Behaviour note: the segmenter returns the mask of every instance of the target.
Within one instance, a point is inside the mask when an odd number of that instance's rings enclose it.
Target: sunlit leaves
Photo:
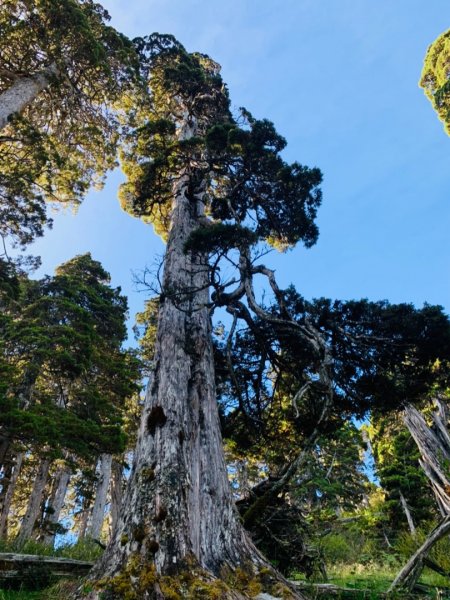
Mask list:
[[[440,119],[444,124],[446,132],[450,135],[450,29],[439,36],[429,47],[426,54],[420,82],[420,86],[424,89],[425,93],[431,102]]]
[[[106,23],[110,17],[102,7],[91,0],[8,0],[0,5],[0,93],[14,85],[17,80],[40,73],[53,64],[56,74],[20,115],[16,114],[0,136],[0,210],[2,214],[2,235],[10,235],[13,242],[24,245],[43,232],[50,222],[47,216],[44,201],[78,204],[91,185],[100,185],[106,171],[115,165],[118,128],[114,107],[136,80],[136,56],[130,42]]]

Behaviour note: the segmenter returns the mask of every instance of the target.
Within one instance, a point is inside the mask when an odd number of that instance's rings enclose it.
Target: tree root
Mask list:
[[[169,575],[161,575],[157,573],[154,564],[144,564],[142,557],[134,556],[122,571],[113,576],[91,582],[87,581],[79,588],[76,596],[77,600],[182,600],[186,599],[199,600],[203,599],[222,600],[247,600],[251,598],[258,598],[265,600],[272,598],[283,600],[306,600],[305,596],[271,567],[264,567],[256,571],[253,564],[244,569],[240,567],[233,569],[225,567],[217,577],[210,572],[195,566],[190,569],[187,565],[179,572]]]

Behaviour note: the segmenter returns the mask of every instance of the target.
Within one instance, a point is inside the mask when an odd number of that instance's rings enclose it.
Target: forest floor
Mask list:
[[[342,600],[375,600],[383,598],[399,570],[398,566],[389,566],[377,563],[361,564],[348,564],[342,563],[327,568],[328,577],[327,582],[346,591],[328,594],[315,591],[312,583],[310,597],[325,599],[329,597]],[[450,599],[450,581],[443,577],[425,568],[418,583],[424,587],[424,592],[405,596],[396,596],[396,598],[410,598],[421,599],[432,598],[441,600]],[[303,581],[303,577],[299,575],[298,580]]]
[[[328,583],[342,590],[334,589],[329,591],[305,580],[304,584],[308,587],[302,591],[312,600],[376,600],[385,598],[385,594],[396,573],[395,569],[372,565],[363,571],[360,565],[341,565],[330,570]],[[394,600],[430,599],[443,600],[450,599],[450,589],[448,580],[429,572],[425,572],[419,581],[428,590],[412,595],[396,595]],[[17,591],[0,589],[0,600],[63,600],[59,593],[59,585],[52,588],[36,591],[21,590]]]
[[[307,596],[315,600],[337,599],[344,600],[374,600],[384,598],[387,590],[398,572],[403,561],[398,559],[390,564],[380,561],[367,561],[363,564],[333,561],[332,565],[328,564],[327,569],[328,578],[326,582],[318,580],[314,582],[306,581],[303,575],[293,576],[292,579],[301,582]],[[97,545],[87,541],[78,543],[74,545],[60,546],[56,551],[34,542],[30,542],[20,550],[25,554],[53,555],[94,562],[101,554],[102,550]],[[450,599],[450,580],[443,577],[425,568],[419,581],[424,591],[413,596],[395,596],[400,600],[406,600],[410,598],[421,599]],[[61,600],[61,588],[57,585],[40,591],[29,591],[24,589],[17,591],[0,589],[0,600]],[[0,552],[7,552],[13,549],[10,544],[0,542]],[[333,589],[328,591],[323,587],[314,584],[327,583],[342,590]]]

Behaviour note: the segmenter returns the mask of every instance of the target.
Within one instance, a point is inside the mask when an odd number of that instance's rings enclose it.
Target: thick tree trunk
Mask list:
[[[184,245],[190,234],[198,225],[198,206],[191,188],[189,175],[185,173],[176,185],[171,229],[166,252],[163,291],[159,316],[154,368],[147,392],[132,471],[117,528],[101,562],[94,573],[94,578],[113,576],[125,570],[131,558],[138,556],[148,566],[153,565],[158,575],[169,575],[192,569],[193,564],[217,577],[227,568],[232,570],[247,563],[261,566],[265,563],[247,537],[239,520],[229,484],[223,451],[216,397],[211,335],[211,325],[208,307],[208,270],[203,257],[184,253]]]
[[[1,480],[2,485],[2,489],[0,497],[0,539],[3,539],[7,537],[8,529],[8,518],[16,485],[20,472],[23,460],[23,453],[21,452],[16,455],[14,463],[11,466],[8,475],[8,482]]]
[[[40,463],[34,484],[31,492],[27,509],[22,521],[19,533],[16,540],[19,547],[25,543],[31,536],[34,526],[38,517],[41,504],[46,484],[47,484],[50,463],[50,459],[43,459]]]
[[[153,552],[157,571],[164,574],[175,570],[194,556],[200,565],[216,574],[224,564],[237,565],[253,551],[238,521],[228,481],[222,446],[216,399],[211,337],[211,327],[208,309],[208,269],[200,258],[184,252],[184,244],[192,231],[197,227],[196,203],[189,188],[189,177],[186,173],[177,184],[170,234],[166,251],[163,296],[159,317],[156,351],[156,363],[147,393],[132,471],[118,529],[102,563],[105,570],[111,574],[123,567],[132,553],[138,552],[146,556]]]
[[[239,566],[253,577],[260,567],[268,566],[246,535],[238,516],[228,479],[223,449],[217,404],[209,306],[209,269],[204,255],[184,250],[186,241],[204,219],[202,202],[204,185],[195,166],[182,170],[174,185],[171,224],[164,263],[164,274],[158,321],[154,366],[148,385],[131,473],[116,530],[102,559],[93,572],[91,579],[114,582],[126,579],[130,585],[139,586],[138,598],[165,598],[160,579],[169,576],[175,579],[183,573],[191,577],[200,570],[203,578],[222,578],[227,571],[233,573]],[[199,133],[195,124],[187,118],[178,129],[179,138],[187,139]],[[145,573],[151,568],[157,578],[145,585]],[[229,598],[243,597],[230,590]],[[98,598],[100,592],[96,590],[88,597]],[[129,573],[139,563],[139,572]],[[111,597],[123,597],[114,590]],[[291,590],[291,597],[302,597]]]
[[[58,524],[65,499],[71,475],[71,470],[66,466],[62,466],[57,472],[54,477],[51,496],[47,508],[47,516],[44,523],[44,528],[45,532],[43,540],[45,544],[53,546],[55,539],[55,526]]]
[[[88,536],[94,539],[98,539],[100,535],[102,525],[104,520],[107,497],[111,476],[112,458],[112,454],[101,454],[98,467],[98,480],[96,488],[95,499],[92,511],[91,522],[87,532]]]
[[[9,120],[12,115],[22,112],[37,96],[41,92],[50,85],[53,77],[58,75],[58,68],[53,64],[43,71],[27,77],[17,77],[9,88],[0,94],[0,131],[7,125]]]
[[[123,485],[124,481],[122,464],[115,460],[113,460],[112,467],[110,491],[110,538],[114,535],[117,527],[123,495]]]

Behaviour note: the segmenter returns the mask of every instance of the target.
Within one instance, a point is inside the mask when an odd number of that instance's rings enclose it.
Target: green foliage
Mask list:
[[[160,303],[159,298],[152,298],[145,302],[144,311],[136,314],[136,322],[133,330],[140,347],[140,357],[143,362],[147,375],[151,370],[153,362],[155,349],[157,328],[158,312]]]
[[[11,310],[11,318],[5,324],[1,338],[4,348],[5,376],[8,371],[12,374],[7,380],[2,380],[4,393],[0,398],[1,415],[0,432],[2,439],[29,444],[34,443],[56,458],[66,449],[80,458],[103,452],[117,452],[124,448],[125,442],[122,426],[125,399],[137,392],[140,366],[134,353],[120,349],[126,334],[124,322],[127,304],[119,289],[110,288],[109,276],[99,263],[86,254],[75,258],[58,267],[55,277],[36,281],[22,279],[20,297]]]
[[[8,590],[0,590],[0,600],[40,600],[42,596],[40,592],[31,591],[25,590],[16,591]]]
[[[224,253],[231,249],[253,245],[257,240],[257,235],[248,228],[238,225],[231,225],[223,223],[215,223],[205,228],[199,228],[193,231],[186,242],[184,248],[185,252],[210,253],[215,252]]]
[[[351,415],[361,417],[371,410],[389,411],[397,409],[407,402],[422,402],[425,395],[437,386],[445,384],[445,371],[433,368],[436,359],[447,360],[450,350],[450,331],[449,320],[440,307],[426,306],[419,310],[409,304],[391,305],[386,302],[351,301],[345,302],[321,299],[308,302],[290,288],[283,294],[285,304],[299,327],[309,323],[319,331],[332,360],[333,400],[328,419],[321,425],[323,434],[329,438],[342,428],[343,421]],[[261,319],[248,328],[242,327],[235,336],[229,358],[227,345],[218,339],[215,351],[219,396],[225,437],[232,438],[239,448],[263,450],[268,459],[272,451],[283,457],[292,457],[292,453],[315,428],[320,417],[326,393],[318,375],[321,357],[312,346],[305,344],[295,330],[277,322],[269,323]],[[228,370],[228,357],[236,367],[232,375]],[[305,387],[300,402],[294,400],[297,393]]]
[[[382,486],[386,493],[386,498],[383,508],[391,528],[396,535],[407,527],[407,520],[400,501],[400,493],[406,501],[415,525],[418,525],[433,518],[436,510],[435,500],[429,486],[427,478],[419,463],[420,453],[415,443],[398,414],[384,415],[375,412],[372,416],[369,432],[373,449],[376,472]]]
[[[352,536],[347,533],[336,533],[324,539],[322,547],[327,560],[327,573],[329,582],[344,588],[362,591],[361,598],[371,598],[378,599],[389,587],[403,565],[426,536],[425,531],[419,530],[418,537],[415,541],[409,534],[403,534],[393,548],[388,551],[380,552],[379,544],[367,543],[367,536],[360,532]],[[425,567],[419,582],[431,587],[429,593],[417,594],[418,598],[436,597],[437,587],[448,591],[448,580]],[[448,565],[448,541],[444,540],[441,548],[430,557],[439,565]],[[395,598],[410,598],[411,594],[403,595],[399,593]],[[357,598],[353,592],[350,598]]]
[[[333,396],[326,419],[321,419],[321,412],[329,397],[319,378],[322,357],[283,322],[255,319],[252,325],[238,330],[232,342],[218,340],[215,348],[223,433],[227,440],[228,459],[233,466],[233,486],[244,498],[241,502],[245,521],[261,548],[272,558],[273,551],[280,561],[279,543],[289,558],[294,559],[305,537],[315,544],[314,534],[324,535],[323,541],[333,559],[342,559],[347,552],[355,552],[348,560],[372,560],[378,548],[380,561],[387,550],[386,536],[391,541],[406,524],[403,513],[392,513],[391,497],[371,489],[362,470],[363,446],[360,433],[348,420],[351,415],[363,416],[370,410],[381,414],[398,409],[406,402],[422,402],[425,394],[446,383],[446,368],[436,369],[436,358],[446,362],[449,350],[449,320],[440,307],[415,308],[410,305],[391,305],[386,302],[314,300],[308,303],[291,288],[282,296],[287,310],[298,326],[312,325],[320,334],[332,365]],[[395,479],[397,509],[399,483],[416,519],[426,518],[431,508],[424,477],[418,469],[416,448],[399,444],[395,457],[386,455],[385,475]],[[308,454],[291,480],[262,506],[266,491],[280,480],[306,446]],[[281,529],[294,505],[306,518],[307,527],[297,536],[294,527]],[[341,531],[338,521],[346,516],[357,518],[355,526]],[[370,503],[365,511],[360,508],[370,491]],[[277,307],[265,307],[266,313],[277,315]],[[226,371],[229,361],[235,366],[232,376]],[[316,435],[313,446],[307,446],[311,434]],[[301,523],[301,517],[290,518],[291,523]],[[248,492],[248,480],[254,483]]]
[[[20,553],[27,554],[45,556],[57,556],[78,560],[95,562],[101,556],[103,551],[98,544],[88,538],[86,538],[73,543],[68,543],[60,545],[56,548],[51,545],[44,544],[35,540],[27,540],[20,548]],[[4,553],[17,552],[17,544],[13,541],[0,539],[0,552]]]
[[[92,183],[100,184],[104,173],[115,165],[118,123],[112,107],[125,92],[130,90],[137,80],[136,56],[131,42],[107,24],[109,16],[101,6],[90,0],[6,0],[0,6],[0,29],[2,33],[0,44],[0,93],[12,86],[17,79],[38,73],[52,65],[56,72],[50,83],[21,114],[14,114],[0,138],[0,233],[23,245],[42,234],[44,226],[52,223],[46,212],[44,201],[78,204]]]
[[[193,196],[196,182],[203,185],[202,194],[207,213],[219,221],[224,221],[252,230],[244,240],[251,244],[264,239],[281,250],[302,240],[307,247],[315,243],[318,233],[314,220],[321,201],[321,175],[319,169],[310,169],[299,164],[288,165],[279,154],[287,144],[269,121],[255,119],[243,108],[238,120],[234,119],[229,109],[228,93],[220,77],[220,67],[207,56],[196,53],[190,54],[173,37],[154,35],[140,41],[141,53],[147,58],[152,74],[149,82],[150,96],[139,105],[129,106],[127,143],[121,155],[122,167],[127,179],[120,192],[121,206],[129,213],[152,223],[157,233],[165,238],[169,228],[173,187],[181,171],[190,169]],[[182,116],[187,110],[198,127],[194,136],[182,135]],[[231,242],[227,235],[225,242]]]
[[[403,560],[409,559],[412,555],[425,541],[436,524],[436,522],[429,521],[423,523],[418,529],[415,536],[405,531],[399,534],[395,542],[395,551],[401,556]],[[432,548],[428,556],[433,561],[448,573],[450,573],[450,538],[447,536],[437,542]]]
[[[446,133],[450,135],[450,81],[449,77],[450,73],[450,29],[439,35],[436,39],[429,47],[426,54],[420,81],[421,86],[444,125]]]

